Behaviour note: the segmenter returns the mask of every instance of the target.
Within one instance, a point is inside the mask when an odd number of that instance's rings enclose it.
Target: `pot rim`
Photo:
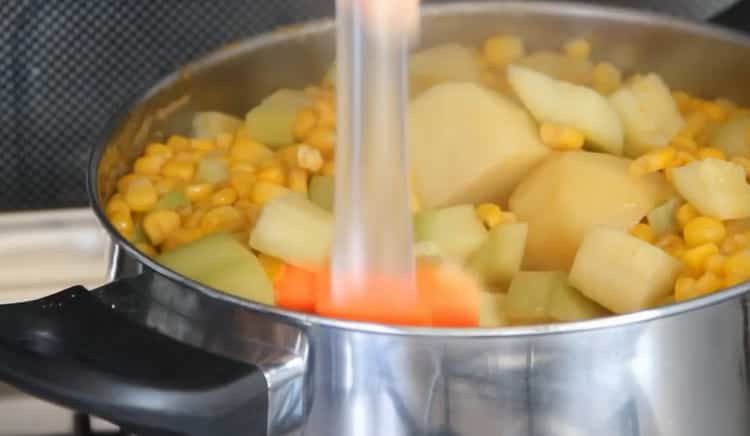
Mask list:
[[[293,38],[300,38],[331,30],[334,24],[332,19],[311,20],[303,24],[247,38],[201,57],[162,79],[137,98],[129,102],[110,119],[92,148],[87,169],[87,185],[90,202],[97,218],[117,246],[143,265],[175,282],[215,299],[256,311],[286,323],[303,327],[330,327],[359,332],[402,336],[487,338],[496,337],[521,337],[589,331],[631,325],[674,316],[719,304],[739,297],[750,292],[750,282],[734,286],[720,292],[674,304],[626,314],[614,315],[591,320],[528,326],[513,326],[490,328],[451,328],[396,326],[367,322],[350,321],[297,312],[246,300],[211,288],[173,271],[140,252],[134,245],[120,235],[107,218],[99,198],[98,170],[102,156],[114,134],[122,127],[132,108],[138,107],[159,91],[180,79],[186,71],[201,69],[205,65],[212,65],[242,53],[251,52],[258,48]],[[750,37],[709,23],[699,23],[661,14],[624,8],[575,3],[510,1],[497,3],[474,1],[465,3],[450,3],[423,7],[423,16],[458,15],[472,15],[490,10],[497,12],[504,11],[607,18],[615,16],[621,21],[653,24],[689,33],[702,33],[718,39],[750,46]]]

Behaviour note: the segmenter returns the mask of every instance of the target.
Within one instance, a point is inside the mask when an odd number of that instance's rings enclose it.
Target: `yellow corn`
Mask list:
[[[180,227],[181,223],[181,217],[177,212],[170,210],[157,210],[149,213],[144,217],[143,224],[143,228],[151,243],[155,245],[160,245],[169,235]]]
[[[254,203],[262,206],[274,198],[287,192],[287,190],[282,186],[278,184],[265,181],[258,181],[254,186],[251,195],[251,199]]]
[[[681,256],[685,249],[685,245],[683,240],[679,236],[672,234],[666,234],[659,238],[655,243],[655,245],[661,248],[665,251],[676,257],[681,257]]]
[[[518,222],[518,218],[517,217],[514,213],[510,212],[502,212],[499,224],[509,224]]]
[[[134,173],[139,175],[150,176],[155,176],[159,175],[161,168],[165,161],[165,158],[158,156],[144,156],[137,159],[134,164]]]
[[[217,147],[213,142],[206,139],[200,138],[193,138],[190,142],[192,149],[204,152],[208,152],[213,150]]]
[[[710,158],[724,160],[726,159],[726,155],[720,149],[711,147],[707,147],[701,148],[697,151],[697,157],[700,159],[706,159]]]
[[[111,215],[117,212],[123,212],[130,213],[130,208],[124,198],[123,195],[118,193],[112,196],[108,202],[105,210],[108,215]]]
[[[162,195],[176,189],[180,186],[182,182],[177,179],[169,177],[159,177],[157,181],[155,182],[155,186],[159,194]]]
[[[154,248],[154,247],[147,243],[143,242],[139,243],[136,243],[135,245],[137,249],[148,256],[152,257],[156,257],[158,253],[157,252]]]
[[[191,162],[184,160],[173,159],[162,165],[161,174],[167,177],[171,177],[185,181],[190,181],[194,175],[195,165]]]
[[[562,150],[577,150],[583,147],[585,140],[584,135],[578,130],[565,126],[561,126],[551,123],[543,123],[540,127],[540,135],[542,142],[550,148]]]
[[[728,257],[724,265],[724,274],[728,276],[750,278],[750,253],[743,251]]]
[[[723,288],[723,283],[722,279],[713,273],[709,272],[705,272],[696,282],[694,288],[695,296],[700,296],[708,294],[714,292],[719,289]]]
[[[691,151],[695,150],[699,147],[694,137],[685,133],[681,132],[676,135],[671,141],[670,144],[674,147],[678,149],[686,150]]]
[[[279,165],[273,165],[262,169],[258,171],[257,176],[258,181],[264,181],[277,184],[278,185],[283,185],[286,180],[286,175],[283,168]]]
[[[592,72],[592,79],[594,88],[601,93],[607,95],[612,93],[620,87],[622,82],[622,74],[620,70],[610,63],[602,62],[595,66]]]
[[[200,226],[200,222],[208,211],[207,209],[199,208],[194,208],[191,214],[185,221],[184,225],[188,228],[196,228]]]
[[[707,259],[705,268],[707,272],[713,273],[717,275],[722,275],[724,272],[726,261],[726,257],[721,254],[714,254]]]
[[[630,229],[630,234],[646,242],[651,243],[655,241],[656,236],[652,228],[648,224],[642,223],[638,223]]]
[[[497,36],[487,39],[483,47],[483,51],[484,57],[490,65],[497,67],[502,67],[513,62],[523,56],[525,51],[523,41],[519,38],[511,36]]]
[[[231,185],[235,190],[240,198],[247,198],[251,193],[254,185],[256,181],[256,175],[249,173],[238,172],[240,173],[233,173],[230,180]]]
[[[209,183],[205,183],[201,184],[193,184],[186,187],[184,191],[186,196],[193,202],[197,202],[207,198],[213,193],[214,189],[214,185]]]
[[[679,207],[676,213],[676,218],[680,226],[684,228],[691,220],[699,216],[698,212],[690,203],[686,203]]]
[[[145,155],[148,156],[160,157],[165,159],[169,159],[174,155],[173,150],[169,147],[163,144],[159,143],[150,143],[145,149]]]
[[[308,173],[303,169],[298,168],[294,168],[289,171],[288,182],[288,186],[290,190],[297,192],[303,193],[307,193],[308,189]]]
[[[653,150],[633,161],[630,166],[630,174],[637,177],[662,170],[668,167],[674,160],[676,153],[675,149],[671,147],[665,147]]]
[[[591,44],[585,39],[581,38],[577,38],[568,42],[564,45],[564,51],[566,55],[575,58],[582,59],[586,59],[590,56],[591,50]]]
[[[731,287],[744,282],[748,279],[746,278],[748,277],[734,276],[729,275],[724,277],[723,283],[723,287],[728,288],[726,287]]]
[[[694,112],[689,115],[686,120],[686,124],[681,131],[689,136],[694,137],[698,135],[708,126],[709,122],[708,115],[702,112],[698,111],[699,112]]]
[[[713,243],[718,244],[727,236],[726,227],[722,221],[709,217],[703,216],[699,216],[688,221],[683,230],[684,239],[689,247],[693,247],[707,243]]]
[[[190,141],[186,138],[182,136],[177,135],[173,135],[168,139],[166,144],[173,152],[186,151],[190,149]]]
[[[496,73],[489,70],[485,70],[480,72],[480,79],[483,84],[489,88],[496,89],[500,83],[499,79]]]
[[[271,152],[266,146],[250,139],[244,131],[244,129],[240,129],[240,130],[235,137],[235,140],[230,150],[230,159],[233,161],[245,161],[253,163],[270,154]]]
[[[212,209],[205,213],[200,222],[200,227],[204,234],[207,234],[219,231],[233,232],[241,229],[245,220],[242,213],[237,208],[230,206],[219,206],[219,207]]]
[[[231,146],[234,140],[234,136],[230,133],[222,133],[217,136],[216,141],[216,145],[218,149],[223,150],[228,150]]]
[[[675,294],[675,300],[682,301],[687,299],[692,298],[696,282],[694,278],[687,276],[679,276],[675,282],[674,288]]]
[[[711,121],[723,121],[728,117],[728,113],[722,105],[718,103],[709,101],[703,101],[700,105],[700,109],[706,114]]]
[[[335,162],[336,161],[333,160],[326,162],[323,166],[321,170],[321,174],[325,176],[334,176],[335,174]]]
[[[211,197],[211,202],[213,206],[224,206],[233,204],[237,200],[238,196],[236,191],[232,187],[228,187],[220,190],[214,193]]]
[[[129,211],[121,210],[117,210],[110,214],[108,216],[112,224],[123,237],[129,238],[133,232],[134,226],[133,220],[131,215]]]
[[[692,97],[684,91],[675,91],[671,93],[681,113],[685,114],[692,109]]]
[[[297,150],[297,165],[301,168],[314,173],[320,171],[323,166],[324,162],[321,152],[317,149],[306,145],[301,145]]]
[[[305,108],[298,113],[294,122],[293,131],[294,137],[298,140],[303,140],[318,123],[317,114],[313,108]]]
[[[261,207],[247,199],[241,199],[236,202],[234,206],[244,212],[250,228],[254,226],[256,221],[259,216],[261,211]]]
[[[116,186],[119,193],[125,194],[127,191],[132,181],[140,176],[133,174],[128,174],[121,177],[118,181]]]
[[[695,271],[701,271],[705,270],[706,264],[709,258],[714,255],[719,253],[719,247],[714,243],[707,243],[687,250],[682,254],[682,261],[690,268]]]
[[[314,127],[305,138],[305,143],[320,150],[325,155],[330,155],[333,151],[335,142],[334,133],[331,129],[319,126]]]
[[[140,212],[146,211],[153,207],[158,200],[158,194],[152,182],[148,178],[140,177],[131,182],[125,195],[125,199],[128,205],[133,211]]]
[[[236,161],[231,163],[230,168],[232,174],[239,173],[254,174],[256,171],[256,166],[248,161]]]
[[[189,243],[199,239],[204,235],[199,228],[187,228],[183,227],[178,229],[170,234],[170,235],[161,246],[162,251],[169,251],[181,245]]]
[[[319,100],[315,106],[315,110],[317,114],[318,121],[317,125],[324,128],[333,129],[336,127],[336,118],[335,107],[331,101],[323,100]]]
[[[280,260],[274,257],[263,254],[259,254],[258,258],[267,275],[272,282],[274,282],[280,277],[284,270],[285,264]]]
[[[499,205],[489,203],[479,204],[476,209],[476,213],[479,218],[484,224],[487,228],[491,229],[500,224],[502,220],[502,211]]]

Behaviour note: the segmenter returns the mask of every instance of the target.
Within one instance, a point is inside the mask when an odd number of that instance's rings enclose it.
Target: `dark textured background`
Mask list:
[[[168,73],[199,55],[227,42],[304,19],[332,15],[334,0],[0,0],[0,211],[82,206],[87,204],[84,186],[84,167],[89,148],[109,117],[138,93]],[[728,6],[733,0],[608,0],[594,3],[640,7],[700,19]]]

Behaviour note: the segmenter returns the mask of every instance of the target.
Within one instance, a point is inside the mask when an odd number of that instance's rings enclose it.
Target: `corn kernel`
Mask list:
[[[264,205],[269,201],[278,196],[288,192],[288,190],[282,186],[278,184],[265,181],[258,181],[253,187],[251,195],[251,199],[255,204]]]
[[[580,59],[586,59],[590,56],[591,52],[591,44],[585,39],[581,38],[577,38],[568,42],[564,46],[564,51],[567,56]]]
[[[284,184],[286,180],[286,176],[284,170],[281,166],[273,165],[258,171],[257,176],[257,180],[273,183],[280,185]]]
[[[157,143],[153,143],[148,145],[145,149],[145,155],[148,156],[160,157],[165,159],[169,159],[174,155],[173,150],[169,147],[163,144]]]
[[[117,212],[121,212],[130,213],[130,208],[124,198],[123,195],[118,193],[112,196],[108,202],[105,210],[108,215],[111,215]]]
[[[675,301],[681,301],[686,300],[693,297],[694,289],[697,281],[693,278],[688,276],[681,276],[677,278],[674,286],[675,296]]]
[[[723,280],[713,273],[707,272],[696,281],[694,289],[696,296],[700,296],[708,294],[717,291],[723,287]]]
[[[728,112],[719,104],[715,102],[707,101],[703,101],[699,108],[706,114],[710,120],[715,121],[723,121],[728,117]]]
[[[713,243],[718,244],[727,236],[726,228],[722,221],[709,217],[703,216],[699,216],[688,221],[683,230],[684,239],[689,247],[693,247],[707,243]]]
[[[719,149],[711,147],[704,147],[706,148],[701,148],[697,151],[697,155],[699,159],[707,159],[711,158],[716,159],[725,160],[726,156],[723,151]]]
[[[118,210],[108,215],[110,221],[117,231],[124,237],[129,238],[134,230],[134,224],[130,212],[122,210]]]
[[[198,208],[194,208],[191,214],[185,221],[185,227],[190,228],[195,228],[200,226],[201,221],[207,212],[207,209]]]
[[[134,164],[134,173],[139,175],[150,176],[155,176],[159,175],[161,168],[165,161],[164,157],[154,156],[144,156],[137,159]]]
[[[125,199],[128,205],[133,211],[140,212],[146,211],[155,205],[158,200],[158,194],[152,182],[148,178],[143,177],[132,180],[125,195]]]
[[[157,252],[154,248],[154,247],[147,243],[143,242],[139,243],[135,243],[135,247],[144,254],[151,257],[156,257],[158,253]]]
[[[178,229],[170,234],[170,235],[161,246],[162,251],[169,251],[177,247],[194,241],[200,239],[203,235],[202,231],[198,228],[183,228]]]
[[[695,271],[701,271],[705,270],[707,260],[713,255],[719,253],[719,247],[714,243],[707,243],[702,245],[688,249],[682,255],[683,262],[690,268]]]
[[[575,129],[569,127],[556,125],[552,123],[543,123],[540,128],[540,136],[544,144],[553,149],[566,150],[577,150],[583,147],[585,140],[584,134]]]
[[[235,141],[230,150],[230,159],[233,161],[239,161],[256,162],[273,153],[266,146],[258,142],[249,139],[243,129],[235,136]]]
[[[681,130],[689,136],[695,137],[699,134],[708,126],[709,122],[708,115],[702,112],[693,112],[687,117],[686,122],[686,126]]]
[[[202,184],[194,184],[186,186],[184,191],[186,196],[193,202],[197,202],[204,199],[208,198],[212,194],[214,190],[214,185],[209,183],[204,183]]]
[[[177,179],[169,177],[159,177],[155,184],[158,194],[162,195],[175,190],[181,185],[181,181]]]
[[[261,207],[247,199],[241,199],[236,202],[234,206],[244,212],[250,228],[254,226],[259,216],[261,211]]]
[[[748,280],[748,278],[747,277],[728,275],[724,277],[723,283],[723,287],[725,287],[725,288],[734,286],[744,282]]]
[[[232,174],[239,173],[254,174],[256,171],[256,167],[253,163],[246,161],[236,161],[231,163],[230,168]]]
[[[215,149],[216,145],[212,141],[202,138],[195,138],[190,141],[192,149],[204,152],[209,152]]]
[[[288,181],[288,185],[289,189],[295,192],[306,193],[308,192],[308,173],[303,169],[298,168],[294,168],[289,171]]]
[[[320,150],[325,155],[330,155],[333,151],[335,143],[334,132],[329,128],[318,126],[314,127],[305,138],[305,143]]]
[[[231,205],[237,200],[238,196],[236,191],[232,187],[228,187],[220,190],[214,193],[211,197],[211,202],[213,206],[220,206]]]
[[[484,224],[487,228],[491,229],[501,223],[502,217],[502,211],[499,205],[489,203],[479,204],[476,209],[476,213],[478,217]]]
[[[173,152],[186,151],[190,149],[190,140],[182,136],[177,135],[173,135],[168,139],[166,144]]]
[[[676,218],[680,226],[684,228],[691,220],[699,216],[698,212],[690,203],[686,203],[679,207],[676,213]]]
[[[663,147],[651,151],[633,161],[630,166],[630,174],[636,177],[666,169],[674,160],[676,153],[675,149],[671,147]]]
[[[216,145],[219,150],[228,150],[231,146],[234,140],[234,136],[230,133],[220,133],[216,138]]]
[[[684,242],[679,236],[672,234],[667,234],[662,236],[656,240],[655,245],[673,255],[674,256],[679,257],[684,249]]]
[[[318,116],[316,112],[313,108],[305,108],[298,113],[294,122],[293,131],[294,137],[298,140],[304,139],[318,123]]]
[[[514,213],[510,212],[502,212],[501,215],[500,219],[499,224],[509,224],[518,222],[518,218],[517,217]]]
[[[237,208],[230,206],[220,206],[210,210],[201,218],[200,227],[203,232],[207,234],[219,231],[233,232],[241,229],[245,221],[243,214],[237,209]]]
[[[605,95],[609,95],[615,91],[621,86],[622,80],[622,74],[620,70],[612,64],[605,62],[601,62],[594,67],[592,74],[593,87],[599,92]]]
[[[230,181],[231,185],[237,193],[240,198],[246,198],[251,195],[253,187],[256,181],[256,176],[253,174],[240,172],[232,174]]]
[[[675,148],[689,151],[696,150],[698,146],[693,136],[680,132],[671,140],[670,144]]]
[[[639,223],[634,226],[630,229],[630,234],[644,241],[652,244],[655,240],[656,235],[652,228],[647,224],[643,223]]]
[[[321,174],[325,176],[334,176],[335,174],[335,161],[331,160],[333,161],[326,162],[321,169]]]
[[[316,101],[315,110],[317,114],[318,121],[317,125],[321,127],[331,129],[335,129],[336,125],[336,117],[335,108],[333,104],[329,101],[321,100],[317,102]]]
[[[728,257],[724,265],[724,274],[728,276],[750,278],[750,253],[743,251]]]
[[[144,217],[143,224],[143,228],[151,243],[155,245],[160,245],[169,235],[180,227],[181,223],[181,217],[177,212],[170,210],[157,210],[149,213]]]
[[[128,174],[122,177],[118,180],[116,188],[119,193],[125,194],[129,187],[131,182],[140,176],[133,174]]]
[[[497,67],[503,67],[515,61],[523,56],[525,52],[523,41],[519,38],[511,36],[497,36],[488,39],[483,46],[483,51],[484,57],[490,65]]]
[[[707,259],[705,268],[707,272],[713,273],[717,275],[722,275],[724,271],[726,261],[726,257],[721,254],[715,254]]]
[[[272,282],[275,282],[279,278],[280,278],[285,268],[285,264],[280,260],[274,257],[266,255],[261,253],[258,258],[267,275]]]
[[[302,144],[297,150],[297,165],[301,168],[314,173],[320,171],[324,163],[323,157],[318,149]]]
[[[165,177],[171,177],[185,181],[190,181],[194,175],[195,167],[194,163],[183,160],[173,159],[163,165],[161,172]]]

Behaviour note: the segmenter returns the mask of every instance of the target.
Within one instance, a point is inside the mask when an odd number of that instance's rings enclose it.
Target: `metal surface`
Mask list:
[[[153,263],[120,238],[116,240],[128,254],[118,262],[138,261],[146,265],[141,292],[114,303],[134,317],[177,339],[259,365],[266,370],[273,406],[269,426],[270,434],[423,436],[499,434],[525,436],[569,435],[648,436],[747,436],[750,432],[750,388],[748,376],[746,285],[689,302],[654,310],[581,323],[495,329],[420,329],[347,322],[299,314],[240,300],[204,287]],[[432,9],[424,21],[425,46],[448,41],[476,42],[498,32],[522,35],[531,47],[556,47],[572,36],[585,36],[594,42],[594,57],[613,61],[627,71],[656,71],[673,86],[706,96],[727,96],[749,104],[750,90],[743,84],[750,71],[750,42],[741,36],[716,29],[631,12],[554,4],[516,3],[449,6]],[[190,114],[197,109],[241,113],[275,88],[302,85],[320,78],[331,59],[333,43],[330,24],[322,23],[245,42],[206,59],[161,83],[118,125],[105,145],[93,155],[90,180],[95,206],[102,220],[101,203],[112,191],[114,183],[148,140],[160,138],[165,132],[185,131]]]

